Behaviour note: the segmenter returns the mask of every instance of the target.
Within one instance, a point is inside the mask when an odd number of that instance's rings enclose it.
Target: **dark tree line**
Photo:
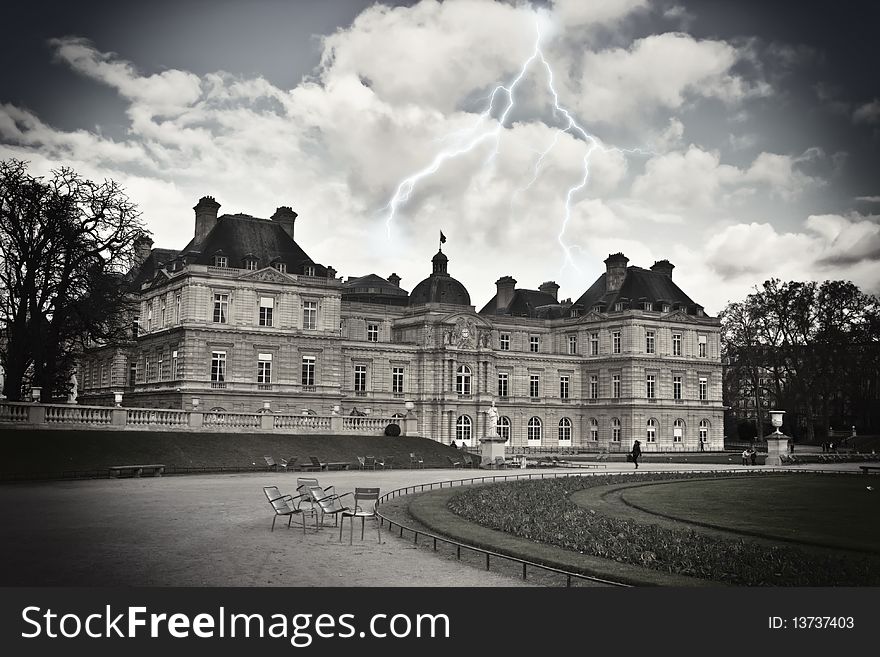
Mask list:
[[[727,365],[724,384],[725,402],[736,407],[737,398],[747,397],[756,413],[758,437],[762,436],[770,405],[786,410],[786,429],[811,441],[819,430],[850,428],[853,424],[865,431],[876,431],[880,426],[880,298],[864,293],[852,283],[843,281],[801,282],[771,279],[741,302],[730,303],[722,314],[722,355]]]
[[[46,178],[30,175],[26,162],[10,160],[0,162],[0,330],[0,360],[5,370],[4,394],[11,400],[19,400],[28,387],[42,386],[42,401],[50,401],[55,396],[67,394],[76,359],[87,341],[110,341],[121,337],[126,329],[127,275],[136,261],[135,242],[146,233],[137,208],[115,181],[91,182],[68,168],[57,169]]]

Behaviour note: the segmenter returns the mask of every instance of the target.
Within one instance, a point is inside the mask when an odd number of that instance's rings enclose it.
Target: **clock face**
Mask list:
[[[462,337],[467,338],[468,338],[470,334],[469,329],[465,328],[463,328],[461,332]]]

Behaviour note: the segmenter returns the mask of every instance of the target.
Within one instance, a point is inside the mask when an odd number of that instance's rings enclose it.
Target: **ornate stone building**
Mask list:
[[[701,436],[708,450],[723,448],[719,320],[708,316],[672,280],[673,265],[663,259],[647,269],[629,265],[623,253],[608,256],[605,272],[575,301],[557,299],[558,285],[548,281],[535,290],[518,288],[510,275],[498,278],[496,295],[477,312],[464,285],[449,274],[446,254],[434,254],[431,274],[407,293],[395,273],[386,278],[373,274],[341,280],[333,268],[314,262],[294,241],[295,212],[282,206],[269,221],[242,214],[218,216],[219,203],[206,196],[195,207],[195,237],[180,251],[152,249],[145,243],[143,263],[133,279],[141,307],[130,344],[92,348],[80,367],[81,403],[112,404],[113,391],[123,391],[126,406],[188,409],[196,396],[202,408],[252,412],[268,401],[274,411],[327,414],[337,405],[343,414],[366,411],[383,416],[406,413],[405,402],[413,402],[420,434],[441,441],[473,444],[488,431],[486,411],[494,400],[499,412],[498,430],[515,446],[572,447],[625,452],[639,438],[645,451],[697,450]]]

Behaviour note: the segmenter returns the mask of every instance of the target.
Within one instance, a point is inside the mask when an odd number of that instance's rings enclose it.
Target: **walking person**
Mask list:
[[[632,450],[631,454],[632,460],[634,464],[636,469],[638,469],[638,459],[641,455],[640,442],[639,440],[635,440]]]

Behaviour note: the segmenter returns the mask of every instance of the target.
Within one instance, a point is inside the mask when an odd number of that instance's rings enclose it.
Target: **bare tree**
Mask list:
[[[9,399],[20,399],[25,382],[43,387],[43,401],[50,401],[54,394],[67,393],[67,382],[84,339],[112,340],[125,328],[116,318],[128,316],[123,307],[127,302],[126,276],[136,261],[135,241],[145,233],[138,210],[117,183],[109,179],[99,183],[87,180],[69,168],[54,170],[49,178],[31,176],[24,161],[11,160],[0,162],[0,321],[3,333],[0,355],[6,374],[4,392]]]

